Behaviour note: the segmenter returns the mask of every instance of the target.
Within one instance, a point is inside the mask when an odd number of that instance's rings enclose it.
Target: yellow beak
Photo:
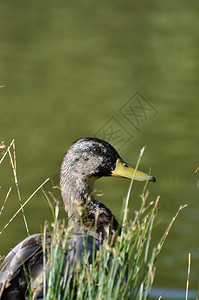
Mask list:
[[[112,172],[112,176],[122,177],[131,179],[133,178],[138,181],[151,181],[155,182],[156,181],[155,177],[147,174],[143,172],[137,170],[137,171],[132,167],[124,161],[122,159],[118,158],[117,160],[115,169]]]

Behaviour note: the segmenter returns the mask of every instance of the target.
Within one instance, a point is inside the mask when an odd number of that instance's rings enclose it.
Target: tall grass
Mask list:
[[[2,164],[7,155],[9,156],[10,164],[12,169],[15,185],[17,191],[19,203],[20,203],[20,207],[13,216],[4,226],[1,230],[0,228],[0,235],[14,219],[18,214],[20,212],[22,212],[22,214],[25,226],[27,233],[28,236],[29,234],[29,230],[26,217],[24,211],[24,207],[32,198],[45,184],[45,183],[49,181],[49,178],[46,179],[30,196],[27,200],[23,202],[21,196],[20,190],[17,177],[16,157],[15,147],[15,143],[14,138],[7,148],[6,147],[3,141],[0,145],[0,152],[1,152],[3,156],[0,160],[0,165]],[[10,187],[1,208],[0,215],[1,215],[4,209],[6,203],[10,194],[12,187]]]
[[[156,247],[151,250],[150,246],[154,221],[157,215],[157,208],[159,196],[155,202],[147,203],[148,193],[142,195],[140,209],[136,211],[134,220],[127,221],[123,229],[123,235],[116,238],[116,241],[113,246],[108,239],[100,246],[95,258],[90,263],[90,257],[86,251],[84,252],[81,263],[75,263],[75,261],[71,264],[65,260],[66,253],[72,250],[67,245],[74,229],[66,227],[64,223],[58,220],[58,205],[56,206],[55,221],[53,225],[53,234],[51,251],[48,251],[48,255],[43,255],[49,264],[48,268],[44,271],[45,299],[73,299],[74,294],[79,299],[148,299],[155,276],[155,262],[162,248],[175,219],[183,207],[180,207],[178,211],[170,223]],[[43,249],[47,249],[46,244]],[[43,232],[45,237],[46,231]]]
[[[85,245],[81,261],[77,263],[75,259],[70,259],[74,254],[73,243],[70,242],[73,238],[73,228],[66,225],[65,220],[59,221],[59,206],[57,202],[54,211],[55,220],[52,227],[51,244],[48,243],[47,225],[44,226],[43,239],[43,273],[35,289],[35,283],[28,282],[30,298],[35,300],[42,286],[44,299],[85,299],[132,299],[141,300],[148,299],[153,283],[155,276],[155,262],[163,246],[171,228],[179,213],[183,208],[181,206],[163,234],[158,244],[151,250],[152,231],[157,212],[159,197],[154,201],[148,201],[149,194],[146,190],[146,185],[141,196],[140,208],[135,213],[133,220],[128,220],[128,203],[133,182],[132,180],[130,186],[126,200],[122,224],[121,234],[117,236],[114,243],[108,238],[101,244],[93,238],[93,254],[86,251],[87,236],[82,237]],[[16,170],[13,172],[16,186],[21,207],[13,217],[1,230],[0,234],[10,223],[19,211],[23,213],[24,223],[27,229],[27,221],[24,214],[23,208],[37,191],[43,186],[48,179],[23,203],[20,194]],[[13,146],[12,142],[6,151],[4,148],[3,159],[7,154],[11,155],[9,148]],[[10,192],[9,189],[1,210],[1,214]],[[50,201],[48,194],[44,192],[46,200]],[[11,167],[16,169],[16,164],[11,162]],[[0,164],[4,161],[1,159]]]

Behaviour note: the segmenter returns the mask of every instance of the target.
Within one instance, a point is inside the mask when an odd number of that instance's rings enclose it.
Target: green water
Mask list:
[[[187,203],[188,207],[179,216],[158,259],[155,286],[160,287],[184,289],[186,281],[188,252],[192,254],[190,289],[197,290],[199,275],[199,240],[198,236],[199,218],[199,192],[197,185],[199,178],[194,172],[199,165],[198,157],[199,139],[199,104],[198,93],[199,62],[198,15],[199,3],[195,1],[144,1],[140,3],[133,1],[37,1],[1,1],[0,16],[0,85],[6,86],[0,89],[0,141],[5,140],[8,145],[14,137],[16,142],[17,164],[17,173],[23,201],[50,175],[58,185],[59,169],[63,155],[72,142],[80,137],[96,135],[100,137],[104,136],[114,144],[124,159],[133,165],[136,163],[141,147],[147,145],[140,169],[147,172],[152,167],[152,173],[157,179],[156,184],[150,183],[148,187],[150,191],[149,201],[155,200],[157,195],[161,195],[158,214],[158,221],[153,232],[153,243],[157,242],[180,205]],[[103,189],[105,195],[101,199],[118,217],[123,198],[126,194],[129,182],[123,179],[105,178],[97,183],[97,189]],[[0,167],[0,207],[10,186],[14,187],[0,219],[0,230],[19,207],[8,159]],[[31,233],[40,232],[45,220],[53,221],[50,209],[39,192],[26,207],[25,211]],[[20,213],[0,237],[1,254],[6,254],[10,248],[26,236],[23,220]],[[131,199],[129,215],[134,217],[134,210],[138,208],[143,184],[135,182]],[[137,119],[132,114],[132,107],[137,113]],[[145,110],[139,109],[139,103],[145,106]],[[114,129],[114,135],[110,135],[110,129]]]

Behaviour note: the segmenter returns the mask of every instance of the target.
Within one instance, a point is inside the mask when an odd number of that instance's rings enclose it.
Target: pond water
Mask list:
[[[103,137],[114,145],[125,160],[135,166],[141,148],[147,144],[139,169],[147,172],[152,167],[151,173],[157,178],[157,182],[148,184],[150,202],[160,195],[160,200],[157,221],[154,228],[152,244],[157,243],[180,205],[188,204],[178,217],[171,231],[156,264],[157,268],[154,286],[163,290],[175,291],[167,299],[177,298],[176,291],[183,294],[186,284],[188,261],[188,253],[191,253],[190,289],[194,293],[198,289],[199,269],[199,202],[198,175],[195,171],[199,165],[198,157],[199,141],[199,90],[198,79],[199,75],[198,2],[179,1],[144,1],[140,3],[133,1],[75,1],[40,1],[10,0],[1,3],[0,18],[0,87],[0,115],[1,140],[5,140],[7,145],[15,138],[17,158],[17,174],[23,202],[49,175],[53,180],[48,185],[45,190],[59,184],[59,169],[63,155],[72,142],[80,137],[91,136]],[[0,217],[0,231],[19,207],[19,203],[8,158],[0,167],[0,208],[10,186],[14,187]],[[104,195],[101,199],[118,217],[123,199],[126,194],[129,182],[123,179],[103,178],[97,184],[97,189],[103,189]],[[31,233],[40,232],[45,221],[52,222],[51,211],[40,190],[25,208],[28,223]],[[18,242],[26,236],[26,230],[20,213],[0,236],[0,254],[4,255]],[[138,209],[143,187],[143,183],[134,183],[128,215],[134,217],[134,210]]]

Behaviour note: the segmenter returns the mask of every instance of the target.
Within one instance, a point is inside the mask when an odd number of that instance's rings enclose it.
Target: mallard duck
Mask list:
[[[104,176],[117,176],[131,179],[134,175],[134,179],[140,181],[156,181],[153,176],[137,171],[122,159],[116,150],[107,142],[103,140],[95,138],[88,137],[80,139],[73,143],[66,153],[61,166],[60,179],[60,187],[65,209],[69,217],[69,225],[72,224],[74,233],[69,242],[73,246],[70,251],[66,252],[66,261],[70,260],[71,264],[76,258],[80,262],[83,251],[82,228],[81,223],[82,221],[84,233],[87,235],[86,244],[86,251],[92,254],[94,235],[96,252],[106,236],[107,230],[111,225],[111,232],[116,232],[119,226],[117,220],[110,210],[101,201],[94,199],[94,182],[98,179]],[[35,234],[26,238],[10,251],[0,267],[0,291],[1,299],[28,299],[28,294],[27,283],[24,273],[24,264],[28,276],[31,280],[33,289],[37,289],[37,282],[42,279],[43,263],[42,234]],[[51,233],[46,236],[46,245],[51,245]],[[43,292],[41,288],[37,294],[37,298],[43,298]],[[79,208],[82,208],[80,219]]]

